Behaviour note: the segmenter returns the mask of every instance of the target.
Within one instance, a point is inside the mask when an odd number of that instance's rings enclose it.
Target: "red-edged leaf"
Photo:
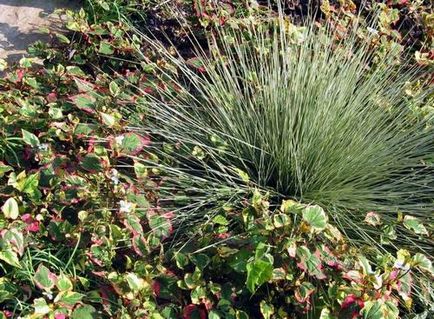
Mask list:
[[[140,223],[140,219],[136,216],[133,214],[129,213],[125,215],[124,225],[135,235],[139,235],[143,234],[143,229]]]
[[[315,292],[315,287],[309,282],[304,282],[295,290],[295,294],[294,295],[296,300],[301,303],[309,303],[310,296]]]
[[[135,133],[128,133],[123,135],[123,138],[117,138],[120,142],[120,149],[122,153],[129,155],[136,155],[140,153],[144,148],[150,144],[150,140],[149,137],[142,136]]]
[[[102,160],[101,158],[94,154],[87,154],[83,159],[81,163],[81,167],[87,171],[92,172],[97,172],[102,170],[103,169]]]
[[[75,106],[84,111],[92,114],[95,113],[95,105],[96,99],[92,96],[91,95],[86,93],[83,93],[70,97],[70,99]]]
[[[158,238],[163,239],[169,237],[172,231],[172,227],[171,223],[169,219],[163,216],[158,215],[154,215],[149,217],[149,225],[154,233]]]
[[[309,275],[314,276],[319,279],[325,279],[326,277],[322,270],[322,263],[321,263],[319,251],[315,252],[313,255],[308,248],[304,246],[301,246],[296,249],[296,254],[300,262],[296,264],[302,270],[307,272]]]
[[[55,274],[51,273],[49,269],[42,264],[40,264],[33,278],[34,281],[37,287],[43,290],[50,292],[51,290],[54,286],[57,280]]]
[[[74,80],[79,92],[81,93],[85,93],[94,92],[95,90],[95,85],[90,82],[74,77]]]
[[[353,281],[356,283],[361,283],[363,279],[363,278],[362,274],[358,271],[355,270],[351,270],[343,274],[343,278],[348,280]]]
[[[374,226],[378,226],[382,224],[380,217],[377,213],[373,212],[368,212],[365,218],[364,222],[368,224],[369,225]]]
[[[148,250],[146,241],[144,237],[136,234],[132,239],[132,246],[134,250],[139,256],[143,256],[147,254]]]

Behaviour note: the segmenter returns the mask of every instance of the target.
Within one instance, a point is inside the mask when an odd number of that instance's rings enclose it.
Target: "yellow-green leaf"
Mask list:
[[[427,230],[420,220],[419,218],[413,216],[407,215],[406,215],[403,220],[403,223],[406,228],[413,231],[415,234],[428,235],[428,231]]]
[[[37,136],[32,133],[27,131],[23,129],[20,131],[22,131],[23,141],[27,144],[33,146],[31,147],[35,147],[41,144]]]
[[[328,218],[325,212],[320,206],[316,205],[314,206],[310,206],[306,207],[303,211],[303,218],[311,227],[314,231],[321,231],[326,228],[328,222]]]
[[[18,218],[19,214],[19,209],[17,201],[13,198],[9,198],[4,204],[2,207],[2,211],[5,217],[14,220]]]

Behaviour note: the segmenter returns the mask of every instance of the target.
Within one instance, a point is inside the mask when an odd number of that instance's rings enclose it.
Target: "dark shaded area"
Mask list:
[[[38,40],[48,40],[48,36],[42,34],[36,30],[29,33],[24,33],[19,30],[17,26],[10,26],[9,24],[0,22],[0,32],[7,40],[0,40],[0,48],[7,51],[12,50],[26,50],[30,44]]]

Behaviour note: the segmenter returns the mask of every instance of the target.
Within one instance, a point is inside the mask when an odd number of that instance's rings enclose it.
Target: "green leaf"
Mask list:
[[[117,122],[115,117],[113,115],[101,112],[100,111],[100,115],[103,123],[109,127],[113,127],[116,123]]]
[[[62,305],[69,307],[72,307],[81,301],[85,295],[76,292],[70,291],[61,291],[56,297],[54,301],[56,304],[59,303]]]
[[[40,86],[38,82],[35,78],[31,77],[26,77],[24,80],[25,83],[33,88],[38,90],[39,88],[40,90]]]
[[[111,81],[113,82],[110,82],[109,87],[110,93],[115,97],[120,94],[120,89],[118,85],[115,81]]]
[[[193,57],[195,58],[191,58],[186,61],[186,64],[192,66],[196,68],[199,68],[204,66],[204,61],[199,57]]]
[[[132,246],[135,252],[140,256],[145,256],[148,251],[148,247],[146,239],[142,236],[137,234],[133,236],[132,241]]]
[[[98,172],[102,170],[103,168],[100,157],[94,154],[87,154],[84,158],[81,163],[81,167],[86,170],[90,172]]]
[[[249,317],[247,313],[243,311],[239,310],[237,310],[236,313],[236,319],[249,319]]]
[[[148,173],[147,169],[145,165],[139,162],[135,161],[134,164],[134,171],[136,175],[137,178],[143,178],[147,177]]]
[[[199,286],[197,287],[196,287],[191,291],[190,296],[192,303],[197,304],[201,303],[201,300],[205,300],[207,297],[207,289],[204,287]]]
[[[19,214],[19,209],[17,201],[13,198],[9,198],[4,204],[2,207],[2,211],[5,217],[9,219],[13,219],[14,220],[18,218]]]
[[[75,77],[74,76],[74,81],[80,93],[91,93],[95,91],[95,85],[92,83],[82,79]],[[74,97],[70,98],[73,99],[74,99]]]
[[[321,311],[319,319],[336,319],[338,318],[332,315],[330,310],[327,308],[323,308]]]
[[[380,215],[374,212],[368,212],[366,216],[365,217],[364,222],[368,224],[369,225],[374,226],[378,226],[382,224],[381,217],[380,219]]]
[[[131,290],[136,292],[142,290],[145,286],[145,281],[141,278],[140,278],[134,273],[128,273],[125,277],[126,280]]]
[[[2,59],[0,59],[0,72],[2,72],[6,69],[8,64],[7,64],[6,60]]]
[[[67,66],[66,68],[67,72],[69,75],[85,77],[87,75],[77,66]]]
[[[245,273],[246,271],[247,264],[249,259],[252,255],[248,250],[243,249],[230,256],[229,263],[230,267],[236,271],[237,272],[241,273]]]
[[[288,214],[292,212],[297,212],[304,207],[301,204],[295,201],[291,200],[283,200],[280,209],[280,211],[286,214]]]
[[[69,44],[70,42],[70,40],[64,35],[60,33],[56,33],[56,36],[60,43]]]
[[[186,273],[184,276],[184,282],[186,286],[190,289],[193,289],[199,286],[203,283],[202,278],[202,272],[197,268],[194,269],[196,270],[192,273]]]
[[[74,133],[75,135],[79,135],[88,136],[92,134],[93,133],[96,126],[92,124],[80,123],[76,126]]]
[[[301,303],[305,303],[305,302],[309,301],[310,297],[315,291],[316,290],[314,285],[308,281],[304,281],[296,288],[295,295],[296,300]]]
[[[65,274],[61,274],[58,278],[56,285],[60,292],[61,291],[70,291],[73,289],[73,285],[71,281]]]
[[[306,207],[303,211],[303,218],[311,227],[314,231],[320,231],[326,228],[328,222],[328,218],[325,212],[320,206],[316,205],[314,206],[310,206]]]
[[[434,269],[431,260],[430,260],[424,255],[420,253],[416,253],[413,257],[412,259],[412,263],[414,267],[417,267],[434,275]]]
[[[40,141],[39,140],[34,134],[23,129],[20,131],[22,131],[23,141],[27,144],[32,146],[33,147],[39,146],[40,145]]]
[[[35,314],[40,315],[42,316],[47,314],[50,312],[50,308],[47,304],[44,298],[38,298],[34,300],[33,305]]]
[[[212,222],[216,224],[225,226],[229,225],[229,221],[223,216],[221,215],[217,215],[213,218]]]
[[[179,252],[176,252],[174,256],[176,263],[177,267],[181,269],[188,265],[189,261],[188,257],[184,254]]]
[[[169,237],[172,230],[172,227],[170,221],[166,218],[162,216],[158,215],[154,215],[149,218],[149,225],[151,228],[154,234],[160,239]]]
[[[127,196],[127,200],[137,205],[137,207],[146,209],[150,207],[150,205],[145,195],[141,194],[139,194],[129,193]],[[141,209],[139,209],[138,212],[143,218],[144,215],[144,211]]]
[[[2,277],[1,279],[0,277],[0,303],[3,303],[8,300],[13,300],[19,291],[16,285],[14,284],[6,278]]]
[[[173,307],[169,306],[166,306],[161,312],[164,318],[167,319],[176,318],[176,311]]]
[[[263,314],[264,319],[270,319],[274,313],[274,307],[273,305],[268,303],[263,300],[260,303],[260,309],[262,316]]]
[[[224,318],[215,310],[211,310],[208,315],[208,319],[219,319]]]
[[[31,58],[28,58],[24,57],[20,59],[19,62],[20,67],[27,68],[28,68],[32,67],[33,61]]]
[[[95,308],[89,305],[86,305],[79,307],[74,310],[71,316],[71,319],[94,319],[96,314],[96,312]]]
[[[106,41],[102,41],[100,44],[99,50],[98,52],[102,54],[108,55],[112,55],[114,52],[114,50],[111,44],[110,43]]]
[[[260,259],[265,256],[268,257],[268,255],[267,253],[269,249],[269,245],[261,241],[262,242],[259,242],[256,248],[255,253],[255,257],[256,259]]]
[[[273,217],[273,223],[276,228],[280,228],[291,224],[291,220],[288,215],[284,214],[275,214]]]
[[[256,291],[257,288],[266,282],[272,279],[273,269],[273,264],[268,260],[259,259],[252,262],[248,263],[246,267],[247,269],[247,278],[246,283],[247,287],[252,294]]]
[[[71,20],[66,23],[66,28],[73,31],[80,31],[80,24],[76,21]]]
[[[79,109],[92,113],[94,112],[94,111],[96,99],[92,96],[88,94],[84,93],[71,97],[71,100],[75,106],[76,105]]]
[[[395,319],[399,318],[399,311],[397,307],[393,303],[389,301],[375,300],[377,301],[369,301],[365,302],[364,307],[361,311],[364,319]]]
[[[243,182],[248,183],[250,179],[247,173],[240,169],[239,168],[235,168],[235,170],[236,172]]]
[[[141,151],[149,142],[150,141],[146,138],[134,133],[128,133],[123,135],[123,138],[121,144],[121,148],[122,152],[127,154],[134,155],[135,155]]]
[[[8,243],[13,251],[16,251],[19,256],[22,256],[24,252],[25,245],[24,244],[24,238],[23,233],[19,230],[15,228],[12,228],[3,232],[3,240]]]
[[[55,275],[51,273],[49,269],[42,264],[40,264],[33,278],[33,281],[34,279],[36,285],[41,289],[46,290],[44,291],[50,292],[53,287],[54,287],[56,279]]]
[[[57,119],[61,119],[63,117],[63,113],[61,108],[54,107],[50,107],[48,113],[51,118],[56,120]]]
[[[4,176],[4,174],[8,172],[13,171],[13,168],[11,166],[5,165],[1,162],[0,163],[0,178]]]
[[[359,263],[361,266],[365,275],[369,275],[373,274],[372,268],[368,260],[365,256],[361,255],[359,257]]]
[[[308,272],[311,275],[315,276],[319,279],[323,279],[326,277],[325,276],[321,269],[321,261],[316,255],[311,253],[309,249],[305,246],[301,246],[296,248],[296,254],[300,261],[297,265],[297,266],[303,270]]]
[[[211,260],[207,255],[203,254],[193,254],[189,256],[190,260],[202,271],[203,271],[205,267],[209,264]]]
[[[18,258],[17,253],[8,248],[7,250],[0,251],[0,260],[2,260],[9,264],[9,265],[13,266],[17,268],[21,268],[20,262]]]
[[[139,235],[143,234],[143,229],[141,224],[140,223],[140,219],[135,215],[131,213],[127,213],[129,214],[126,214],[124,222],[125,226],[134,234],[139,234]]]
[[[406,228],[413,231],[415,234],[428,235],[428,231],[427,230],[420,220],[419,218],[413,216],[407,215],[406,215],[403,220],[403,223]]]
[[[110,10],[110,6],[104,1],[102,1],[98,3],[105,11],[109,11]]]
[[[38,172],[34,174],[27,176],[25,171],[24,171],[17,175],[15,181],[12,182],[12,185],[18,190],[27,194],[32,197],[36,198],[36,199],[40,198],[41,194],[38,188],[40,176],[40,173]]]

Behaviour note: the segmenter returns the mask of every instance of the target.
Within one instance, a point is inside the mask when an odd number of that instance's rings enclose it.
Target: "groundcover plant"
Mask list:
[[[221,1],[95,0],[79,11],[66,13],[66,33],[49,32],[52,43],[37,43],[28,49],[31,56],[10,67],[0,59],[5,75],[0,81],[0,318],[86,319],[91,318],[227,318],[231,319],[258,318],[431,318],[433,307],[432,282],[434,271],[430,258],[433,231],[431,201],[432,152],[429,91],[419,73],[427,69],[412,68],[395,49],[405,42],[408,52],[418,51],[413,61],[429,67],[433,56],[419,41],[431,41],[432,19],[422,1],[382,3],[378,24],[367,29],[351,1],[323,2],[316,21],[298,27],[263,4],[267,1]],[[396,32],[398,19],[424,31],[408,42]],[[136,31],[136,26],[163,41],[164,46]],[[312,2],[301,2],[305,9]],[[170,42],[181,52],[179,57]]]

